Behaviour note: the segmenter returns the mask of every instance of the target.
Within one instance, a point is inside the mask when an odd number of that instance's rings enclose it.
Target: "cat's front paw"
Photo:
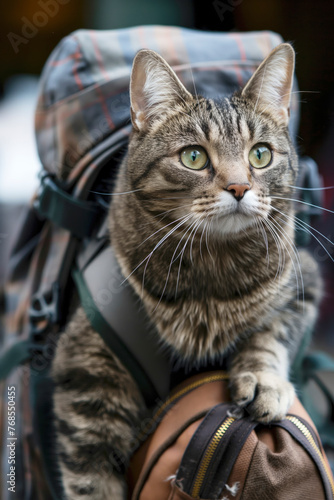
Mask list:
[[[238,407],[246,409],[252,419],[263,423],[267,423],[283,419],[286,415],[289,408],[292,404],[295,396],[295,390],[291,383],[277,375],[270,372],[263,372],[243,372],[231,375],[230,382],[231,395],[234,402]]]

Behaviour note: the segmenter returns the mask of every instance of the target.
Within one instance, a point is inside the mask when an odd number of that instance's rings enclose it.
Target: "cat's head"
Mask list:
[[[258,220],[268,220],[274,209],[287,211],[287,203],[278,198],[289,195],[296,176],[298,161],[288,133],[289,110],[294,68],[294,51],[290,44],[281,44],[264,60],[243,89],[230,97],[219,101],[191,95],[185,88],[171,68],[162,57],[150,50],[142,50],[136,56],[133,66],[130,90],[133,131],[130,143],[128,166],[129,185],[144,204],[145,209],[155,215],[166,213],[166,218],[175,221],[187,217],[187,224],[209,224],[211,232],[217,235],[235,235],[243,233],[247,227],[256,225]]]

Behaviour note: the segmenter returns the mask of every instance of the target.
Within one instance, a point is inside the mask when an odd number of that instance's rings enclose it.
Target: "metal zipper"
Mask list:
[[[295,425],[306,438],[308,440],[312,447],[316,452],[319,458],[326,473],[328,480],[330,484],[333,496],[334,496],[334,484],[331,473],[327,464],[323,457],[323,456],[319,448],[310,431],[307,426],[300,421],[296,416],[288,415],[286,418]]]
[[[236,419],[233,417],[227,417],[218,429],[213,436],[202,460],[195,478],[191,494],[193,498],[201,498],[199,497],[204,480],[211,461],[218,446],[221,440],[231,425]],[[296,417],[289,414],[286,418],[297,427],[299,431],[303,434],[317,454],[325,471],[327,477],[330,484],[333,495],[334,497],[334,484],[330,470],[316,442],[307,426]]]
[[[233,417],[227,417],[224,421],[220,426],[213,436],[209,445],[201,462],[193,484],[191,496],[195,498],[199,498],[199,496],[203,482],[213,456],[222,438],[231,425],[236,419]]]

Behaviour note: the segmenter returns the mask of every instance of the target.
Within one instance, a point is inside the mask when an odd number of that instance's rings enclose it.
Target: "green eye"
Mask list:
[[[199,170],[205,167],[208,161],[208,156],[206,152],[203,147],[197,146],[190,146],[181,151],[180,157],[182,164],[187,167],[195,170]]]
[[[268,147],[262,144],[257,144],[250,150],[249,157],[249,161],[252,166],[259,169],[268,166],[271,161],[272,157],[272,153]]]

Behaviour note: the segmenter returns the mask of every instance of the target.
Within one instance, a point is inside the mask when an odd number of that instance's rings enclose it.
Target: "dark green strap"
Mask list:
[[[323,352],[317,351],[305,355],[301,369],[301,373],[304,381],[300,387],[301,391],[301,399],[303,404],[310,415],[316,426],[320,435],[323,444],[334,447],[334,392],[323,382],[318,373],[328,371],[334,373],[334,359]],[[313,399],[311,391],[307,391],[307,385],[311,380],[315,383],[322,393],[327,403],[327,414],[322,414],[319,410],[317,401]]]
[[[10,373],[16,367],[32,358],[32,352],[34,348],[34,344],[29,340],[19,340],[9,347],[0,353],[0,380],[5,379]]]
[[[71,272],[78,291],[81,303],[94,330],[99,333],[109,348],[117,355],[120,360],[129,371],[138,385],[145,401],[148,407],[154,406],[159,398],[158,394],[150,379],[140,364],[110,325],[107,322],[97,307],[92,297],[81,272],[76,268]]]
[[[319,371],[334,371],[334,359],[324,352],[320,351],[315,351],[304,356],[303,367],[305,374],[312,374]]]
[[[320,351],[316,351],[306,355],[303,362],[302,372],[304,377],[304,383],[306,383],[310,380],[314,380],[323,393],[330,407],[331,411],[331,418],[334,425],[334,392],[330,390],[324,383],[319,376],[319,372],[325,371],[329,371],[334,373],[334,359],[325,353]]]
[[[304,372],[304,368],[303,363],[311,342],[313,332],[313,328],[308,328],[305,332],[302,339],[295,358],[293,361],[291,368],[291,379],[298,388],[301,388],[304,383],[304,379],[305,377]]]
[[[96,224],[97,219],[101,212],[101,208],[97,204],[92,202],[79,200],[68,194],[49,174],[42,178],[40,190],[38,199],[34,206],[41,216],[53,222],[57,225],[69,231],[75,236],[81,239],[90,236],[92,230]]]

